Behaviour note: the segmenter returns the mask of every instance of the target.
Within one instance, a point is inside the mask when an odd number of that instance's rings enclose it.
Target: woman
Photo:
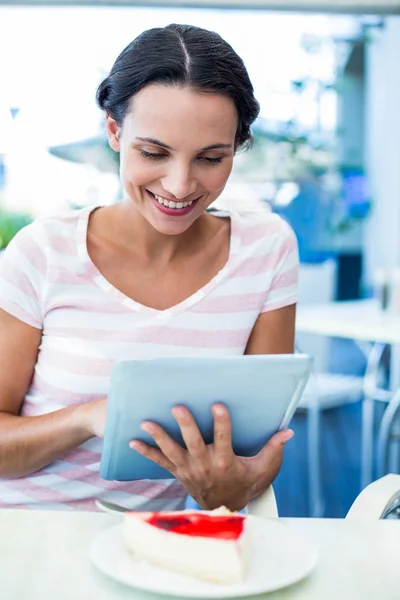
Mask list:
[[[98,87],[97,102],[104,111],[110,147],[120,154],[120,174],[124,192],[123,201],[111,206],[85,208],[62,217],[41,219],[21,231],[10,244],[0,265],[0,501],[2,506],[38,506],[94,509],[94,498],[109,498],[135,508],[180,509],[188,493],[205,509],[223,504],[238,510],[267,488],[279,470],[284,443],[292,436],[291,430],[277,433],[256,458],[246,459],[235,456],[232,452],[229,414],[221,404],[213,407],[215,430],[214,444],[206,447],[191,416],[183,406],[173,409],[188,450],[177,445],[155,423],[145,422],[142,428],[153,436],[159,450],[132,440],[132,448],[170,470],[177,478],[168,481],[106,482],[98,474],[111,367],[114,360],[169,356],[207,356],[293,352],[297,272],[297,249],[293,233],[278,216],[268,213],[239,215],[205,212],[223,190],[229,176],[236,151],[251,142],[250,126],[260,111],[246,69],[232,48],[217,34],[191,26],[171,25],[143,32],[118,57],[108,77]]]

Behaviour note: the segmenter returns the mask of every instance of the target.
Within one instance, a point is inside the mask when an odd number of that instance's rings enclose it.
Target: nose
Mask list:
[[[189,196],[195,192],[197,187],[197,182],[193,175],[191,165],[180,165],[176,164],[171,164],[169,170],[161,180],[163,189],[169,194],[180,200],[181,200]]]

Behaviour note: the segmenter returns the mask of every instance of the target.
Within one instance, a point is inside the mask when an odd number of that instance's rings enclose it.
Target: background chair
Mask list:
[[[368,485],[357,497],[347,514],[346,519],[359,520],[369,520],[395,518],[400,519],[400,475],[394,474],[389,474]],[[249,514],[267,518],[278,518],[278,511],[272,485],[264,493],[250,503],[248,509]]]
[[[346,518],[356,520],[373,519],[400,518],[400,475],[396,474],[389,474],[368,485],[357,497],[347,514]]]
[[[400,409],[400,388],[392,396],[384,413],[380,426],[378,438],[377,457],[377,473],[378,477],[383,477],[389,471],[394,468],[398,471],[399,464],[399,455],[400,433],[399,429]]]
[[[321,481],[320,438],[321,411],[337,407],[346,404],[359,401],[363,398],[363,377],[329,372],[329,357],[331,340],[323,336],[307,334],[296,334],[296,347],[298,351],[308,353],[314,357],[314,373],[311,377],[302,398],[299,409],[307,412],[307,441],[309,488],[309,515],[315,517],[322,517],[324,512],[324,504]],[[334,300],[336,287],[336,261],[331,259],[322,263],[312,264],[301,264],[299,271],[299,289],[298,300],[299,304],[321,304],[330,302]]]
[[[258,516],[272,518],[278,517],[278,510],[274,491],[271,485],[266,491],[257,498],[251,501],[248,506],[248,514]]]

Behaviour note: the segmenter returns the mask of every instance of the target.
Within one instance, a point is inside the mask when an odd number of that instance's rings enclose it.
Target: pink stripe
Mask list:
[[[48,367],[52,366],[76,375],[90,376],[109,377],[110,375],[113,364],[113,360],[104,359],[100,358],[84,357],[55,349],[54,348],[41,350],[40,361]]]
[[[32,507],[31,505],[27,504],[14,503],[10,504],[9,502],[2,501],[0,498],[0,507],[1,509],[5,508],[7,509],[12,508],[14,511],[14,509],[21,510],[31,509]]]
[[[91,283],[91,275],[92,277],[91,269],[85,269],[85,272],[76,273],[65,268],[60,266],[53,266],[48,269],[46,276],[46,281],[53,284],[74,285],[87,285]]]
[[[46,272],[47,263],[45,255],[32,236],[37,236],[38,232],[35,228],[34,233],[30,228],[29,230],[24,228],[18,233],[14,239],[17,246],[23,253],[28,261],[39,271],[43,274]]]
[[[1,267],[1,272],[0,277],[4,279],[8,283],[16,287],[19,291],[23,293],[31,299],[37,300],[38,296],[37,292],[33,286],[32,283],[26,274],[20,271],[18,267],[6,261],[3,261]]]
[[[191,312],[196,313],[203,313],[214,314],[223,313],[223,314],[244,312],[249,311],[259,311],[260,307],[262,306],[266,296],[266,291],[264,291],[245,294],[239,294],[228,296],[206,296],[203,300],[192,307]]]
[[[64,461],[72,463],[70,464],[75,464],[79,466],[86,466],[89,464],[94,464],[99,462],[101,458],[101,453],[92,451],[79,447],[68,452],[62,459]]]
[[[298,299],[297,294],[289,297],[286,297],[271,303],[266,302],[264,306],[261,311],[263,313],[287,307],[297,303]]]
[[[76,500],[68,502],[68,507],[74,508],[76,510],[89,511],[93,511],[100,512],[100,509],[96,506],[95,501],[95,499],[84,499],[82,500]]]
[[[45,487],[37,485],[31,482],[26,478],[19,478],[21,479],[7,480],[3,481],[3,485],[7,487],[18,491],[30,497],[35,501],[40,502],[58,502],[65,503],[72,499],[66,495]]]
[[[237,277],[249,276],[262,274],[268,277],[268,271],[275,271],[282,261],[282,259],[290,255],[297,247],[293,238],[288,238],[282,246],[277,250],[265,255],[250,257],[245,261],[238,264],[238,267],[234,274]]]
[[[298,281],[298,269],[297,265],[286,272],[279,274],[274,279],[271,286],[270,291],[274,291],[278,289],[296,285]]]
[[[39,416],[52,413],[55,409],[54,407],[54,403],[47,400],[42,400],[39,404],[33,403],[32,404],[29,399],[23,403],[21,411],[21,416],[26,417],[30,417]]]
[[[49,239],[48,241],[51,248],[57,252],[64,255],[73,256],[77,256],[77,249],[76,240],[73,238],[68,238],[64,236],[59,235],[57,236],[49,234]]]
[[[262,274],[263,276],[268,277],[268,272],[273,272],[279,260],[279,254],[276,252],[268,255],[255,256],[247,258],[245,262],[239,262],[234,274],[236,278],[258,275]]]
[[[183,497],[186,493],[179,482],[175,482],[170,485],[154,481],[141,480],[129,482],[108,481],[103,479],[95,472],[85,467],[79,467],[56,473],[56,475],[62,478],[73,481],[80,482],[92,485],[102,490],[109,491],[120,491],[151,499],[160,497],[169,498]]]
[[[42,324],[35,316],[31,314],[26,312],[25,310],[18,306],[12,303],[0,298],[0,308],[11,315],[20,320],[32,326],[40,329],[42,328]]]
[[[92,313],[101,314],[100,318],[106,318],[111,314],[132,315],[132,310],[119,302],[116,302],[107,296],[104,296],[104,301],[92,300],[89,298],[83,298],[77,297],[71,294],[58,294],[55,298],[50,300],[46,307],[47,312],[56,309],[68,309],[73,315],[75,311],[89,312]]]
[[[70,392],[54,386],[47,383],[35,372],[32,384],[31,385],[30,391],[35,392],[37,394],[43,394],[60,404],[67,406],[86,402],[101,398],[107,394],[84,393],[86,392],[78,393]]]
[[[261,239],[265,239],[267,235],[268,237],[282,232],[285,225],[284,224],[281,219],[276,217],[276,215],[270,215],[272,219],[268,222],[264,222],[255,224],[247,228],[241,232],[241,245],[244,246],[249,245]]]
[[[68,328],[59,327],[61,328],[48,328],[47,335],[74,337],[78,339],[82,339],[99,342],[137,343],[156,344],[160,344],[172,346],[184,346],[204,348],[233,348],[240,347],[248,341],[249,329],[243,329],[231,331],[217,330],[180,329],[171,327],[138,329],[132,331],[128,330],[106,331],[98,329]]]
[[[298,249],[297,240],[294,235],[290,235],[281,245],[279,249],[279,254],[282,260],[288,257],[292,254],[295,253],[295,254],[297,258],[297,253]]]

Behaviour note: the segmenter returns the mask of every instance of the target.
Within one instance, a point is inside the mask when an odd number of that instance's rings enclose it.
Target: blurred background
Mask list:
[[[400,159],[400,4],[397,0],[337,2],[335,15],[329,12],[331,3],[323,0],[266,2],[215,1],[147,2],[56,2],[9,2],[0,0],[0,250],[6,246],[17,230],[35,218],[93,204],[108,204],[119,201],[118,157],[109,149],[104,133],[103,116],[95,104],[95,89],[121,50],[144,29],[179,21],[213,29],[229,41],[246,63],[262,112],[253,129],[255,141],[252,150],[238,155],[230,182],[217,204],[239,210],[273,210],[289,221],[298,236],[301,264],[299,307],[355,303],[378,297],[379,311],[400,312],[393,290],[400,286]],[[343,517],[359,491],[362,474],[362,421],[366,368],[376,341],[383,343],[376,372],[380,385],[393,390],[393,344],[370,334],[327,334],[323,327],[318,332],[299,324],[298,347],[315,354],[317,373],[342,376],[336,397],[325,402],[323,383],[313,397],[319,408],[313,430],[310,399],[296,415],[294,425],[297,435],[288,447],[284,468],[276,483],[280,513],[286,516],[318,515]],[[379,405],[373,424],[376,436],[387,397]],[[327,313],[321,320],[334,321],[336,313]],[[400,325],[396,318],[390,325],[400,332]],[[339,383],[331,378],[329,392]],[[276,11],[277,6],[293,10]]]

